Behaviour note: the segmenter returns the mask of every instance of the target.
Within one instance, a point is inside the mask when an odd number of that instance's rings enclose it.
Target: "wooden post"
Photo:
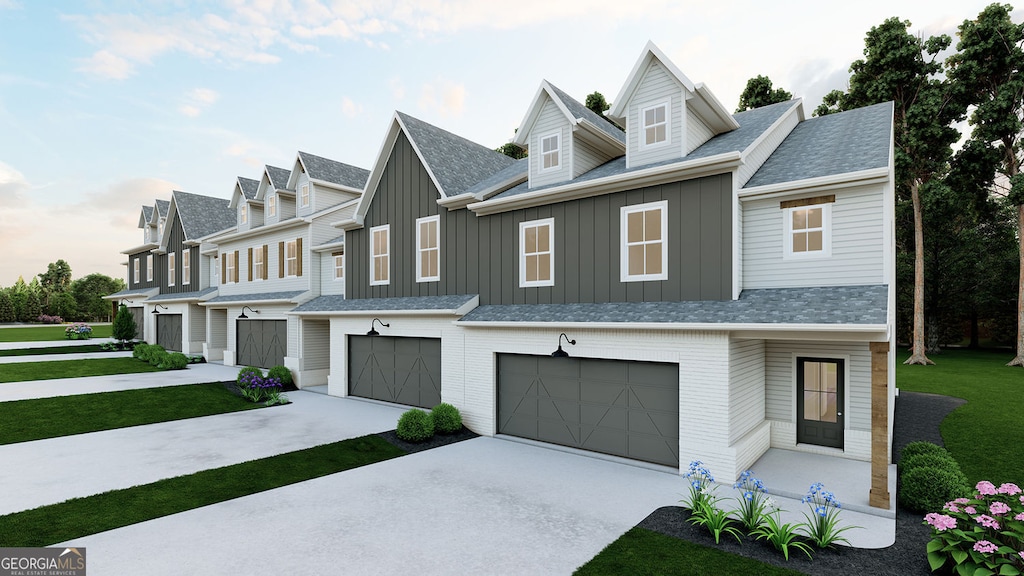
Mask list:
[[[873,507],[890,509],[890,495],[888,489],[889,446],[888,441],[888,364],[889,342],[872,342],[869,344],[871,355],[871,485],[869,496],[869,504]]]

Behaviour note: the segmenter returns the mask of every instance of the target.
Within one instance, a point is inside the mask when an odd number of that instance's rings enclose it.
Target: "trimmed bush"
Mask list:
[[[923,513],[942,509],[945,503],[961,497],[971,496],[971,491],[968,485],[967,479],[958,467],[954,469],[923,466],[907,470],[902,476],[902,486],[898,493],[898,499],[901,505],[912,512]]]
[[[246,366],[240,370],[236,378],[236,382],[240,385],[242,385],[244,376],[249,375],[261,378],[263,377],[263,372],[260,368],[252,366]]]
[[[166,362],[170,354],[166,350],[161,347],[157,346],[160,350],[151,351],[149,354],[149,364],[155,367],[159,367]]]
[[[424,411],[416,409],[412,409],[402,414],[398,422],[396,432],[397,436],[401,439],[410,442],[421,442],[431,438],[434,434],[434,424],[433,419],[430,414]]]
[[[149,345],[144,348],[142,353],[138,357],[139,359],[151,363],[153,356],[162,353],[166,352],[162,346],[158,345]]]
[[[462,426],[461,416],[457,408],[450,404],[446,403],[442,403],[432,407],[431,414],[433,420],[435,431],[440,434],[452,434],[461,430]]]
[[[948,453],[930,453],[921,453],[902,458],[899,463],[899,472],[903,474],[912,469],[923,467],[944,468],[954,470],[960,470],[959,465],[953,457]]]
[[[943,447],[933,443],[925,441],[916,441],[907,444],[902,450],[900,456],[900,465],[907,459],[914,456],[922,454],[932,454],[949,455],[948,451]]]
[[[133,352],[133,357],[137,359],[144,360],[144,354],[146,354],[148,349],[151,346],[147,343],[143,342],[138,342],[140,343],[136,343]]]
[[[269,369],[267,376],[271,378],[276,378],[281,382],[283,390],[295,390],[295,388],[291,371],[286,367],[282,365],[277,365]]]
[[[189,361],[188,357],[182,353],[174,352],[167,355],[163,362],[159,364],[158,368],[165,370],[179,370],[187,368]]]

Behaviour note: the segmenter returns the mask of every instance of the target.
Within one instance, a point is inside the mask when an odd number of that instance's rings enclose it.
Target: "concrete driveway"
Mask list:
[[[676,475],[499,439],[483,437],[60,544],[87,547],[90,573],[166,575],[395,574],[568,574],[658,507],[677,503],[685,486]]]

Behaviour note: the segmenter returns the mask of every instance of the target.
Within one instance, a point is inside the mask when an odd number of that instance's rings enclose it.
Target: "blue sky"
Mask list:
[[[172,189],[228,198],[238,175],[258,179],[264,164],[290,168],[298,149],[370,169],[394,109],[402,111],[493,148],[510,140],[543,78],[580,100],[596,89],[612,101],[648,39],[654,41],[693,82],[703,82],[732,110],[747,79],[761,73],[804,100],[808,115],[828,90],[846,87],[848,64],[862,55],[864,33],[891,15],[910,20],[914,32],[954,34],[959,22],[976,16],[988,2],[971,0],[860,1],[856,5],[807,2],[636,0],[521,0],[512,4],[473,0],[318,0],[98,1],[0,0],[0,287],[45,271],[47,263],[66,258],[77,278],[93,272],[125,277],[122,250],[141,244],[137,221],[141,205],[168,198]]]

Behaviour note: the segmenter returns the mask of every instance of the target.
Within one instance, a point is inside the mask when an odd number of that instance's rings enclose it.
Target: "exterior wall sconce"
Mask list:
[[[562,345],[561,347],[562,338],[565,338],[566,342],[571,345],[576,345],[576,340],[572,339],[569,339],[565,333],[561,333],[559,337],[558,346],[557,350],[551,353],[551,357],[567,357],[570,355],[562,349]]]
[[[159,304],[155,304],[153,309],[152,314],[159,314],[159,308],[163,308],[164,310],[168,310],[169,308],[165,306]]]
[[[381,326],[386,327],[390,327],[390,324],[384,323],[378,318],[374,318],[371,323],[371,330],[366,333],[367,336],[378,336],[379,333],[374,327],[376,323],[380,323]]]
[[[238,319],[247,319],[248,317],[245,313],[245,309],[247,308],[253,313],[258,315],[259,311],[254,309],[249,306],[243,306],[241,313],[238,317]]]
[[[130,303],[128,304],[133,304],[135,303],[131,300],[127,299],[121,299],[119,303],[119,304]]]

